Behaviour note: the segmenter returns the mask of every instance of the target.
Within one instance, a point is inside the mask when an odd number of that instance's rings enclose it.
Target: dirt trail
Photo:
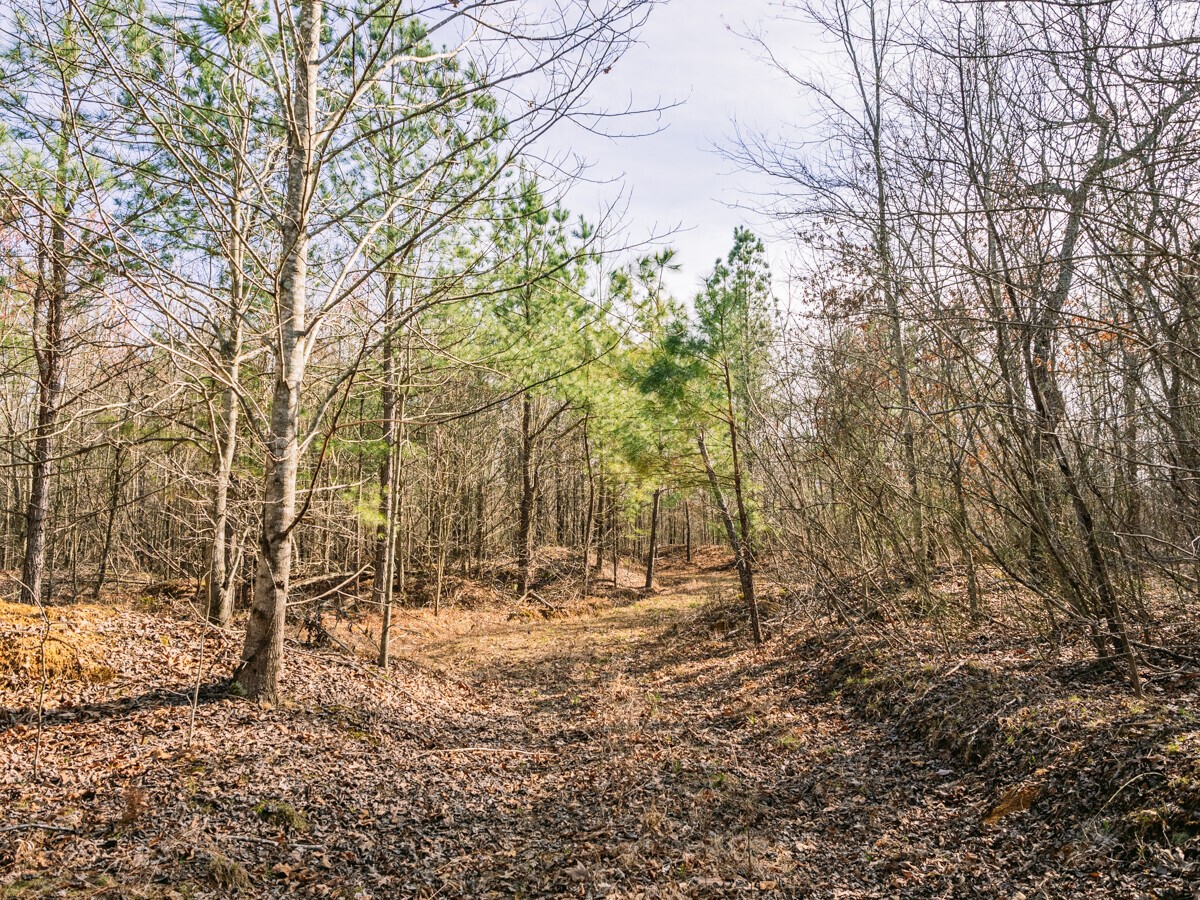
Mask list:
[[[456,756],[465,791],[478,770],[487,769],[499,793],[520,798],[521,813],[504,823],[507,850],[525,861],[517,893],[556,895],[726,896],[745,893],[822,897],[963,896],[968,892],[1010,897],[1017,888],[1002,870],[980,870],[981,858],[956,844],[955,834],[974,839],[982,803],[946,768],[841,708],[811,695],[785,640],[760,649],[728,638],[728,623],[711,632],[702,617],[716,597],[731,598],[737,586],[729,569],[675,566],[662,571],[658,594],[595,615],[545,621],[492,623],[439,641],[417,641],[407,648],[412,658],[461,678],[487,708],[486,723],[470,740],[481,747]],[[495,888],[503,872],[483,865],[461,883],[468,893]]]
[[[817,898],[1145,896],[1102,871],[1093,877],[1047,856],[1034,834],[980,825],[994,798],[989,788],[812,689],[813,666],[787,634],[760,648],[748,645],[710,601],[735,592],[730,571],[665,564],[658,593],[592,614],[545,620],[508,619],[498,612],[399,619],[396,669],[389,680],[341,655],[296,651],[288,671],[289,703],[269,710],[214,694],[198,710],[191,744],[187,692],[204,629],[131,612],[109,623],[115,679],[50,697],[41,782],[27,778],[34,745],[28,685],[0,693],[16,724],[0,734],[0,896],[213,897],[723,897],[744,895]],[[207,664],[216,672],[233,663],[237,639],[208,636]],[[59,830],[23,829],[33,821]]]
[[[457,630],[451,623],[447,637],[431,636],[427,631],[393,641],[400,654],[467,677],[481,677],[488,681],[522,683],[536,676],[554,678],[560,669],[594,665],[598,658],[607,664],[644,655],[667,629],[694,616],[703,605],[718,598],[731,596],[736,590],[736,577],[723,565],[701,568],[684,565],[665,566],[656,578],[656,592],[594,612],[560,617],[486,616],[460,619]]]
[[[1098,858],[1049,856],[1036,834],[981,824],[996,797],[991,785],[859,716],[813,688],[814,660],[802,658],[786,635],[759,649],[729,635],[728,622],[707,628],[713,600],[735,596],[736,580],[728,568],[697,569],[675,563],[662,573],[658,594],[590,616],[535,622],[502,622],[410,648],[415,657],[463,679],[489,708],[488,722],[474,741],[518,750],[502,768],[481,749],[458,757],[465,778],[478,766],[500,779],[499,791],[523,798],[524,815],[505,823],[510,850],[526,861],[518,893],[542,895],[717,897],[747,894],[806,897],[1149,897]],[[468,892],[494,887],[496,870],[480,869],[465,882]]]
[[[790,803],[776,782],[804,741],[801,715],[758,693],[758,682],[779,666],[771,653],[715,644],[698,653],[711,639],[699,618],[713,599],[732,596],[736,580],[727,568],[697,569],[679,565],[665,567],[655,594],[590,615],[543,620],[489,621],[447,638],[399,643],[409,659],[462,680],[485,711],[485,725],[472,731],[473,748],[452,755],[465,776],[480,766],[490,769],[496,792],[521,798],[523,814],[504,824],[512,847],[530,866],[520,892],[619,895],[638,883],[653,896],[721,895],[736,890],[792,892],[798,889],[796,855],[800,834],[784,824],[780,811]],[[471,889],[484,890],[498,873],[484,871]]]

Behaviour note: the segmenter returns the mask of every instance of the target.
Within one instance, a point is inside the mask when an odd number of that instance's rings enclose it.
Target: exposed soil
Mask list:
[[[797,629],[757,649],[746,642],[727,560],[708,550],[697,566],[667,558],[656,594],[614,593],[607,606],[563,607],[550,617],[518,614],[526,605],[398,613],[395,664],[388,676],[343,650],[291,648],[285,681],[289,701],[270,710],[222,693],[218,682],[239,650],[237,637],[159,611],[85,606],[54,610],[49,634],[88,657],[85,668],[55,670],[47,681],[39,774],[34,778],[40,666],[28,666],[29,642],[46,631],[36,611],[0,610],[0,642],[17,661],[0,675],[0,896],[208,897],[217,896],[407,897],[498,896],[723,897],[1197,897],[1196,784],[1200,779],[1200,726],[1190,683],[1141,704],[1129,700],[1116,678],[1071,679],[1050,665],[1011,672],[986,654],[954,667],[926,648],[868,654],[859,640],[810,640]],[[84,677],[101,664],[111,677]]]

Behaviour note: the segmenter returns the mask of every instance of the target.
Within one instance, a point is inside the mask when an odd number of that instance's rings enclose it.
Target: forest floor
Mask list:
[[[748,644],[735,606],[735,578],[716,552],[708,552],[693,566],[668,557],[655,594],[615,591],[606,603],[570,611],[546,600],[536,606],[401,611],[390,675],[338,648],[290,647],[283,704],[268,709],[224,693],[219,683],[239,651],[237,634],[202,627],[177,607],[153,602],[53,607],[46,621],[29,608],[0,603],[0,897],[531,897],[1126,897],[1197,898],[1200,728],[1194,681],[1168,679],[1151,700],[1134,702],[1113,676],[1093,676],[1086,666],[1017,659],[992,636],[953,661],[917,641],[888,655],[849,635],[813,637],[797,623],[761,648]],[[43,636],[48,677],[37,728]]]

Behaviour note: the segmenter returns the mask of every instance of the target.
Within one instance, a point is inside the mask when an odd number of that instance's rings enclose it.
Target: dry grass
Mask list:
[[[43,671],[48,680],[80,680],[95,683],[111,681],[115,672],[101,661],[104,657],[104,645],[93,630],[95,623],[112,617],[112,609],[89,605],[47,609],[48,625],[38,607],[0,601],[0,677],[15,681],[41,681]]]

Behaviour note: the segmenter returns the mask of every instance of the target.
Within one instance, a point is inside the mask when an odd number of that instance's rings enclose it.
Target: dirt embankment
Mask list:
[[[1155,870],[1181,880],[1200,879],[1200,711],[1195,679],[1177,679],[1140,700],[1131,696],[1120,674],[1085,662],[1055,663],[1015,656],[1003,648],[952,663],[931,648],[908,647],[902,653],[884,644],[870,649],[844,641],[811,640],[802,652],[820,660],[813,685],[828,697],[848,705],[869,721],[884,724],[903,739],[921,742],[957,773],[968,773],[988,791],[980,814],[983,829],[1016,825],[1023,831],[1041,829],[1055,836],[1055,854],[1068,860],[1073,854],[1101,849],[1111,859],[1137,865],[1149,863]]]

